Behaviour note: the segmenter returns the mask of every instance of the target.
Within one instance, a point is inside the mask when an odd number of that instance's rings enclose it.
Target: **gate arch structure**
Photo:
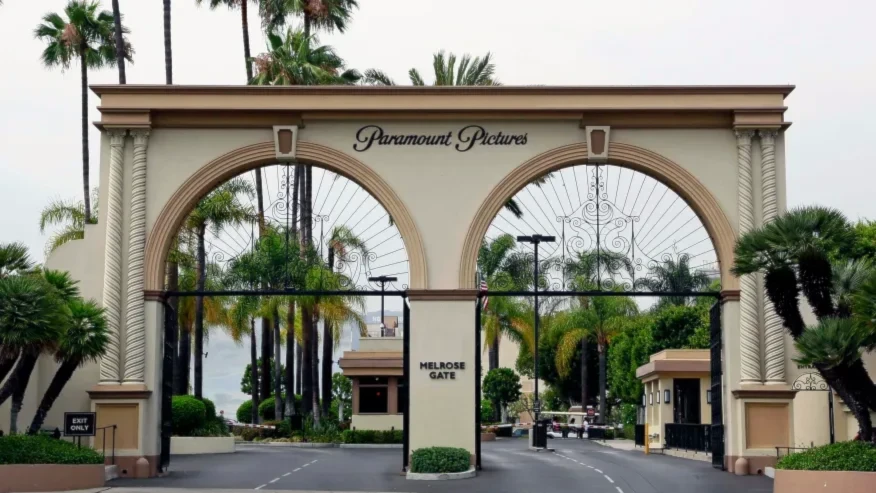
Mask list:
[[[790,365],[781,332],[770,325],[758,286],[729,276],[735,235],[771,218],[785,206],[784,110],[791,86],[641,87],[276,87],[149,86],[93,86],[101,101],[100,222],[86,226],[85,238],[58,249],[45,265],[70,271],[85,296],[100,300],[112,315],[113,349],[98,365],[86,366],[74,378],[73,391],[55,408],[98,411],[98,417],[118,421],[121,446],[116,446],[118,462],[133,472],[136,459],[145,458],[153,475],[158,465],[164,274],[163,266],[172,237],[192,206],[219,183],[252,168],[291,159],[327,169],[359,184],[385,208],[401,234],[410,264],[410,285],[406,292],[412,317],[410,348],[409,432],[411,449],[435,445],[463,447],[475,453],[475,379],[433,380],[421,367],[437,361],[464,363],[469,378],[476,361],[473,314],[479,297],[474,275],[478,249],[493,218],[506,201],[535,177],[577,164],[619,166],[640,171],[665,184],[686,201],[709,233],[721,271],[724,379],[723,396],[728,466],[741,456],[755,462],[774,457],[774,448],[750,441],[766,412],[790,418],[793,393],[783,371]],[[290,155],[287,140],[281,142],[278,129],[297,128],[296,149]],[[740,305],[747,305],[749,317],[742,321]],[[47,426],[61,418],[50,413]]]

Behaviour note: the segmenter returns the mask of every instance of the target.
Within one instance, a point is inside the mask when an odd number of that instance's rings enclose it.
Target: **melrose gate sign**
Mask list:
[[[429,377],[434,380],[441,379],[456,379],[456,370],[465,370],[465,361],[459,361],[455,362],[420,362],[420,370],[434,370],[429,372]]]
[[[501,131],[493,133],[479,125],[468,125],[455,132],[449,130],[445,133],[423,134],[387,134],[382,127],[375,125],[367,125],[359,129],[356,134],[357,143],[353,145],[353,149],[358,152],[364,152],[375,146],[441,146],[448,147],[453,146],[458,152],[466,152],[477,146],[522,146],[527,144],[528,133],[520,134],[505,134]]]

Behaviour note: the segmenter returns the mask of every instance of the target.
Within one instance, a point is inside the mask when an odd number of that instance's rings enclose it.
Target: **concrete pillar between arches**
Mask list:
[[[410,417],[410,451],[433,446],[447,446],[464,448],[474,455],[475,449],[475,322],[475,300],[417,300],[412,297],[410,304]],[[430,379],[430,372],[442,370],[421,369],[421,363],[443,363],[464,363],[464,369],[443,371],[454,372],[455,378]]]

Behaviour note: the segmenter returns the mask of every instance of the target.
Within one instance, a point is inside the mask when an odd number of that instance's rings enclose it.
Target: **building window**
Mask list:
[[[397,414],[404,414],[405,410],[405,397],[407,394],[407,388],[406,390],[405,382],[403,378],[398,378],[397,381]]]
[[[366,377],[360,379],[359,388],[359,414],[378,413],[388,413],[388,377]]]

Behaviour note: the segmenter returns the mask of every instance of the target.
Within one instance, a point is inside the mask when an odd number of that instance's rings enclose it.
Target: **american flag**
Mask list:
[[[487,283],[485,279],[481,277],[480,289],[483,293],[487,291]],[[483,310],[486,310],[488,305],[488,298],[485,293],[483,297]]]

